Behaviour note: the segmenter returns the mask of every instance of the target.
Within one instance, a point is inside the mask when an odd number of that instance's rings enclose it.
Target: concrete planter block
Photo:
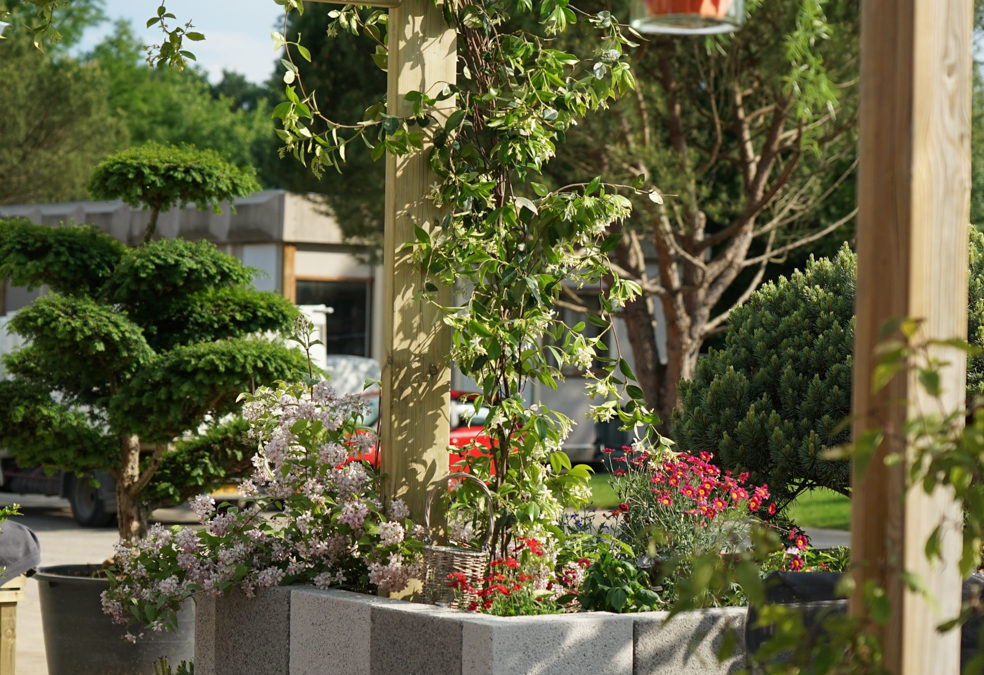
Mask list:
[[[290,655],[290,606],[292,589],[285,587],[257,589],[256,598],[247,598],[241,591],[235,590],[218,599],[199,594],[196,598],[196,625],[195,670],[199,673],[218,675],[271,675],[288,672]]]
[[[634,656],[634,673],[659,675],[712,675],[737,672],[744,667],[744,628],[746,612],[746,607],[732,607],[703,610],[682,613],[667,621],[669,612],[649,612],[635,615]],[[717,652],[727,631],[732,631],[737,642],[735,653],[724,662],[718,663]]]
[[[708,673],[713,675],[734,672],[743,665],[745,608],[729,608],[681,614],[664,625],[668,612],[617,615],[604,612],[520,617],[497,617],[343,591],[322,591],[307,587],[264,589],[252,600],[236,592],[220,599],[200,598],[197,612],[195,669],[204,675],[312,675],[317,674],[386,675],[404,673],[483,675],[503,674],[572,675],[580,673],[623,675]],[[726,628],[738,630],[739,652],[723,664],[717,664],[716,651]]]
[[[308,587],[297,587],[292,590],[290,609],[290,652],[289,671],[291,675],[368,675],[371,671],[370,654],[374,607],[395,607],[405,611],[408,603],[383,597],[338,590],[320,590]],[[429,611],[434,609],[426,605],[409,605],[410,610]]]
[[[374,604],[371,608],[371,635],[370,672],[374,675],[388,675],[399,672],[432,673],[462,673],[462,618],[466,615],[460,611],[435,606],[403,602],[384,604]]]
[[[507,617],[467,614],[459,619],[462,626],[462,673],[485,675],[504,673],[535,673],[539,675],[569,675],[573,673],[588,673],[600,675],[631,674],[633,666],[633,616],[602,613],[577,614]]]

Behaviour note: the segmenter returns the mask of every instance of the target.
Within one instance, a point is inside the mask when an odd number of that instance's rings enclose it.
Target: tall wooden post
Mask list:
[[[857,565],[857,589],[851,599],[852,615],[868,617],[862,588],[869,579],[887,590],[893,609],[888,625],[878,628],[885,650],[886,666],[891,673],[943,674],[959,672],[959,632],[940,634],[934,629],[940,620],[957,615],[961,581],[955,563],[959,555],[961,514],[945,491],[927,497],[919,487],[905,493],[906,466],[885,467],[884,454],[907,451],[899,437],[905,416],[935,409],[912,375],[897,378],[882,394],[872,395],[871,380],[879,329],[885,319],[903,317],[924,319],[920,338],[944,338],[966,335],[970,164],[969,148],[972,0],[863,0],[861,22],[861,110],[859,188],[857,313],[854,388],[855,437],[864,429],[879,427],[889,431],[885,445],[865,469],[854,463],[851,538],[852,558]],[[965,394],[965,357],[955,350],[944,355],[952,363],[943,372],[944,403],[950,411],[962,405]],[[942,520],[948,524],[943,563],[928,565],[923,547],[931,531]],[[925,582],[938,608],[904,587],[900,571],[913,571]]]
[[[402,245],[415,240],[414,225],[429,229],[437,225],[442,215],[425,197],[436,179],[427,164],[425,151],[406,157],[386,156],[386,179],[383,287],[383,351],[380,422],[380,466],[385,475],[384,494],[405,499],[415,521],[422,522],[428,484],[448,472],[450,366],[447,359],[451,340],[436,311],[419,297],[424,291],[425,275]],[[370,0],[364,4],[389,8],[387,113],[402,116],[413,114],[412,105],[403,98],[409,91],[423,91],[433,96],[456,81],[456,33],[447,26],[440,10],[429,0]],[[439,300],[443,306],[450,304],[450,291]],[[345,0],[313,0],[339,3]],[[438,125],[444,121],[437,111]]]
[[[388,495],[404,497],[415,520],[421,523],[428,484],[447,473],[448,467],[450,369],[448,359],[450,336],[433,307],[419,298],[425,286],[425,272],[410,260],[410,252],[401,247],[414,239],[414,225],[428,229],[438,225],[441,215],[426,197],[435,178],[428,166],[424,152],[405,157],[387,155],[384,251],[384,306],[381,422],[381,469],[387,476],[383,487]],[[446,85],[456,82],[456,34],[445,24],[441,11],[429,0],[406,0],[390,10],[387,105],[389,114],[412,115],[412,105],[403,98],[408,91],[419,90],[435,96]]]

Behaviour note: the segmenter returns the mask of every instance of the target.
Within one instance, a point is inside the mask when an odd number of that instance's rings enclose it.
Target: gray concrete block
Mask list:
[[[194,598],[195,604],[195,631],[196,635],[194,659],[195,668],[201,673],[215,673],[215,648],[216,642],[215,638],[216,632],[215,620],[216,610],[216,600],[204,594],[199,594]]]
[[[598,613],[508,617],[499,617],[469,614],[461,615],[463,660],[461,671],[462,675],[511,675],[517,673],[532,675],[569,675],[573,673],[590,673],[594,675],[630,675],[633,667],[633,618],[629,615]]]
[[[746,607],[732,607],[684,612],[665,622],[670,615],[666,612],[652,612],[635,615],[634,672],[638,674],[657,675],[713,675],[738,672],[744,665],[744,626]],[[717,659],[717,653],[726,633],[734,630],[733,636],[736,641],[736,652],[720,664]]]
[[[338,590],[320,590],[310,587],[295,587],[291,595],[290,616],[290,675],[370,675],[371,611],[373,606],[399,606],[407,603],[382,597]]]
[[[457,674],[462,672],[462,612],[429,605],[398,602],[373,604],[370,609],[371,618],[370,675],[430,675]]]
[[[276,587],[258,590],[255,598],[248,598],[238,590],[233,590],[226,596],[216,599],[199,597],[200,618],[196,618],[196,638],[195,671],[204,675],[286,675],[289,671],[290,625],[290,588]]]

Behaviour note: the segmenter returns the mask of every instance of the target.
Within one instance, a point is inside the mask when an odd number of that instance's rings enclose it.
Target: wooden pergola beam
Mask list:
[[[871,617],[864,601],[864,584],[871,580],[887,590],[893,611],[887,626],[871,628],[882,637],[887,668],[891,673],[942,674],[959,672],[959,632],[937,633],[936,624],[958,613],[961,582],[956,564],[960,551],[960,510],[946,491],[927,496],[918,488],[906,493],[906,465],[884,466],[885,454],[908,452],[901,437],[905,416],[935,411],[936,401],[927,397],[912,375],[898,378],[878,395],[871,394],[871,380],[880,328],[886,319],[910,317],[924,320],[918,339],[966,336],[970,172],[971,0],[863,0],[861,20],[861,84],[857,294],[854,390],[855,439],[864,429],[881,428],[888,432],[885,444],[863,472],[858,461],[854,467],[851,533],[851,559],[860,564],[850,610],[854,616]],[[944,405],[950,411],[963,406],[965,393],[965,355],[956,349],[941,355],[951,363],[943,372]],[[923,547],[933,528],[941,521],[949,523],[942,564],[928,565]],[[918,573],[939,605],[935,606],[904,587],[901,571]]]

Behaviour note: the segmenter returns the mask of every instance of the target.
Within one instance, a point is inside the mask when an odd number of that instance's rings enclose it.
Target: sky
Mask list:
[[[278,54],[270,35],[282,21],[283,9],[272,0],[166,0],[167,9],[178,18],[172,24],[182,25],[191,20],[195,31],[205,34],[205,41],[185,43],[196,55],[198,65],[206,72],[213,83],[220,81],[223,69],[240,73],[253,83],[262,84],[272,74]],[[96,44],[112,30],[113,22],[119,18],[127,19],[133,27],[137,36],[148,44],[160,44],[162,35],[159,28],[146,29],[146,20],[155,15],[160,0],[104,0],[104,11],[109,20],[85,32],[79,51],[86,51]]]

